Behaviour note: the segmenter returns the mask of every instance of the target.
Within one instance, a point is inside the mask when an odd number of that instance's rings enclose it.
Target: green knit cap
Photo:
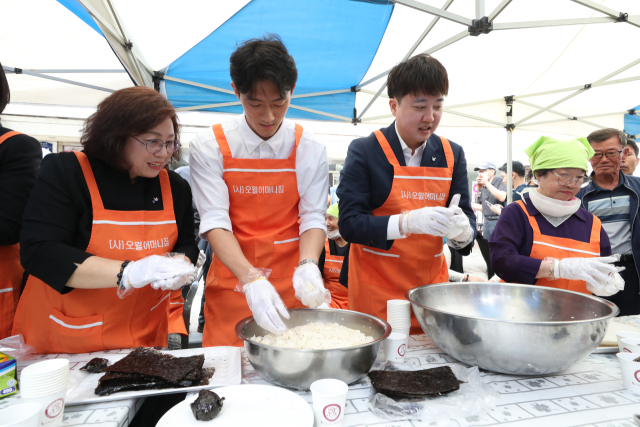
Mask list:
[[[339,211],[338,204],[332,204],[328,209],[326,213],[336,218],[337,219],[339,219]]]
[[[582,137],[568,140],[560,140],[546,136],[542,136],[524,151],[528,155],[532,171],[543,169],[570,168],[577,168],[588,171],[588,160],[595,154],[586,138]]]

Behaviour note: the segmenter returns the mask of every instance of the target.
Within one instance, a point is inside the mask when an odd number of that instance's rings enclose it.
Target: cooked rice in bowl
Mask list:
[[[342,326],[336,323],[325,324],[317,323],[310,323],[306,325],[300,326],[289,329],[279,336],[272,334],[268,334],[263,337],[252,336],[250,340],[260,343],[273,346],[288,348],[313,350],[343,348],[356,346],[375,341],[371,336],[367,336],[358,330],[353,329]]]

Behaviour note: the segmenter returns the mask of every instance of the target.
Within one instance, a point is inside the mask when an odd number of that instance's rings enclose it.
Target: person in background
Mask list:
[[[0,340],[11,335],[14,316],[22,288],[24,271],[20,263],[19,246],[19,238],[22,225],[22,216],[30,194],[36,181],[37,173],[40,167],[43,155],[40,143],[32,137],[4,127],[0,123],[0,186],[1,190],[0,195]],[[10,101],[10,91],[7,78],[0,63],[0,114]]]
[[[449,282],[487,282],[490,278],[494,281],[500,280],[494,274],[493,268],[491,266],[489,251],[482,249],[478,242],[479,237],[475,239],[473,248],[470,254],[464,257],[455,251],[451,251],[446,243],[443,247],[443,250],[449,270]]]
[[[543,136],[526,149],[534,173],[540,186],[529,191],[522,199],[505,207],[490,241],[491,264],[499,277],[506,282],[545,286],[598,295],[612,295],[625,285],[612,263],[617,258],[612,256],[608,236],[599,219],[587,210],[580,207],[580,200],[575,197],[585,179],[588,168],[588,159],[594,154],[585,137],[564,141]]]
[[[212,248],[213,260],[206,282],[205,323],[202,346],[226,345],[239,346],[244,344],[235,333],[235,326],[238,321],[253,314],[257,324],[273,333],[282,333],[286,328],[281,316],[288,319],[287,309],[307,306],[313,308],[330,303],[330,293],[325,289],[318,262],[326,237],[325,217],[328,197],[328,165],[325,145],[313,134],[294,122],[285,118],[298,77],[295,61],[277,35],[242,42],[230,57],[231,85],[245,112],[221,124],[217,124],[191,139],[190,162],[193,193],[201,217],[200,234],[208,240]]]
[[[640,255],[640,228],[638,218],[640,186],[640,178],[624,174],[621,170],[621,165],[629,154],[630,149],[627,145],[627,138],[624,132],[611,128],[597,130],[586,137],[595,153],[590,160],[593,171],[591,182],[576,195],[582,200],[582,207],[600,219],[610,241],[613,253],[621,254],[621,259],[614,265],[626,268],[621,274],[625,282],[625,290],[608,298],[619,307],[621,316],[640,314],[640,300],[638,278]]]
[[[477,183],[480,189],[479,203],[472,203],[472,208],[476,211],[482,212],[483,216],[482,234],[484,239],[489,240],[497,222],[499,215],[493,212],[491,208],[492,205],[499,205],[504,207],[506,203],[506,186],[499,177],[496,177],[496,168],[494,162],[485,162],[473,169],[479,172],[477,179]]]
[[[512,197],[513,202],[521,200],[522,192],[528,186],[525,182],[525,169],[521,162],[513,161],[512,164],[512,186],[513,190]],[[501,213],[504,206],[500,204],[494,204],[490,206],[492,212],[499,216]],[[499,169],[502,173],[502,181],[505,186],[507,185],[507,165],[506,163]]]
[[[627,139],[627,147],[629,147],[628,155],[622,160],[620,168],[622,172],[626,175],[632,175],[636,169],[640,161],[638,157],[638,147],[636,143],[631,139]]]
[[[331,292],[332,300],[331,298],[330,308],[347,309],[348,303],[348,295],[347,284],[343,285],[340,281],[341,276],[341,272],[344,266],[344,260],[348,259],[350,244],[341,236],[338,228],[339,216],[339,208],[337,203],[329,207],[326,214],[327,238],[325,241],[325,248],[320,257],[319,265],[323,274],[323,279],[325,284],[325,288]]]
[[[443,113],[443,104],[449,88],[447,71],[439,61],[426,54],[419,54],[396,65],[388,75],[387,84],[390,110],[397,120],[388,127],[378,130],[364,138],[355,139],[349,146],[337,193],[340,200],[339,229],[345,240],[351,243],[348,268],[349,309],[385,318],[388,299],[403,298],[406,291],[419,285],[447,282],[448,270],[442,256],[443,237],[448,237],[447,244],[464,255],[470,253],[476,233],[475,216],[471,208],[465,154],[461,146],[435,134]],[[412,317],[411,333],[423,333],[417,321]]]
[[[188,184],[177,174],[165,168],[170,161],[180,157],[179,129],[175,110],[165,97],[147,87],[132,87],[116,91],[104,99],[85,123],[82,136],[83,151],[47,155],[25,210],[20,241],[21,262],[29,276],[14,319],[13,334],[23,334],[26,344],[35,346],[37,353],[82,353],[126,348],[168,346],[170,292],[193,281],[198,250],[195,240],[191,195]],[[174,252],[185,256],[162,256]]]

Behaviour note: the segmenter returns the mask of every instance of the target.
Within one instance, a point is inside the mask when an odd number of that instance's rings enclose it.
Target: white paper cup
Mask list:
[[[623,384],[625,388],[635,392],[640,392],[640,362],[634,362],[633,360],[640,357],[640,353],[618,353],[617,356],[621,367]]]
[[[69,368],[69,359],[52,359],[36,363],[26,367],[21,372],[20,377],[21,381],[24,379],[37,379],[52,378],[63,372],[68,372]]]
[[[41,407],[38,403],[28,402],[10,406],[0,411],[0,426],[5,427],[36,427],[38,424],[38,418],[40,413]]]
[[[621,352],[624,353],[640,353],[640,339],[628,338],[623,338],[619,340],[621,345],[622,345]]]
[[[410,327],[402,328],[398,328],[392,327],[392,333],[397,333],[405,335],[408,337],[409,337],[410,333]],[[408,339],[407,340],[408,342]]]
[[[404,363],[405,353],[407,347],[408,335],[395,332],[392,332],[384,341],[384,351],[387,362],[388,361],[399,363]]]
[[[312,394],[315,422],[315,427],[326,426],[332,426],[339,427],[343,425],[346,397],[348,390],[348,386],[345,382],[334,379],[322,379],[311,384],[310,389]]]
[[[620,352],[624,352],[623,346],[622,345],[621,340],[625,338],[629,338],[640,339],[640,333],[623,331],[619,332],[616,332],[616,336],[618,344],[619,350]]]
[[[60,388],[57,392],[38,397],[28,397],[22,396],[23,402],[36,403],[42,407],[40,408],[37,424],[38,427],[52,427],[59,426],[62,422],[65,403],[66,389],[66,385],[64,388]]]

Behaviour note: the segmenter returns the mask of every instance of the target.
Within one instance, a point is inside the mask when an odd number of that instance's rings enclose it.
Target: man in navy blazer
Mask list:
[[[349,259],[349,309],[385,317],[387,299],[404,299],[404,292],[417,286],[448,281],[448,270],[442,254],[443,237],[447,237],[448,245],[463,255],[469,255],[476,235],[475,215],[471,207],[466,162],[463,149],[458,145],[434,134],[442,115],[444,97],[448,92],[448,78],[446,70],[435,58],[424,54],[415,56],[393,68],[387,79],[390,109],[396,120],[393,124],[364,138],[356,139],[350,144],[337,193],[340,203],[339,228],[343,237],[352,244]],[[412,322],[412,333],[419,333],[420,329],[414,318]]]

